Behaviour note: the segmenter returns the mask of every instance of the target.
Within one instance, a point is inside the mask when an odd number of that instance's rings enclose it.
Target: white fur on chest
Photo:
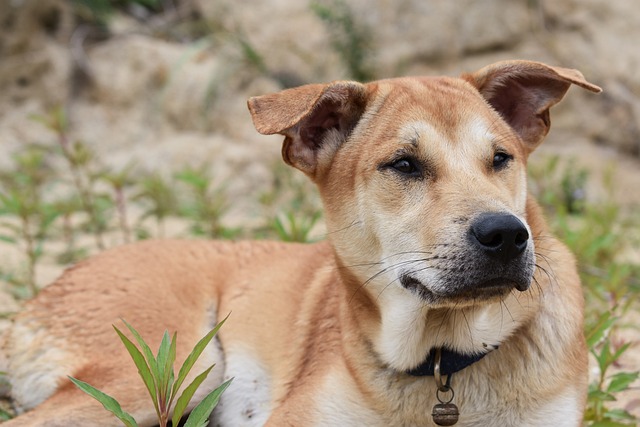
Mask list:
[[[228,389],[224,392],[212,418],[214,426],[227,427],[255,427],[264,425],[271,413],[271,380],[267,372],[261,365],[259,359],[253,356],[251,351],[244,349],[227,349],[225,356],[225,380],[233,377],[234,379]]]
[[[323,385],[319,391],[316,399],[315,408],[317,412],[317,416],[313,425],[318,427],[325,426],[335,426],[354,427],[358,426],[377,427],[388,426],[377,413],[365,406],[363,401],[356,387],[346,378],[344,374],[333,372],[327,376]]]
[[[531,416],[531,422],[522,425],[528,427],[544,427],[552,425],[558,427],[573,427],[581,425],[582,415],[579,402],[584,399],[577,391],[569,391],[560,396],[554,398],[542,406],[542,407],[536,414]]]

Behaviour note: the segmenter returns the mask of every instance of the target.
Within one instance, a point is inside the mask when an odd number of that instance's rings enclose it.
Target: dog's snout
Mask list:
[[[470,230],[473,242],[488,255],[506,262],[513,260],[521,254],[525,249],[529,238],[529,234],[525,226],[518,218],[511,214],[495,213],[484,213],[473,222]]]

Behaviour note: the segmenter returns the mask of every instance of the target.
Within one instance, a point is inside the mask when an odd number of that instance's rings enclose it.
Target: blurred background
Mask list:
[[[307,83],[343,79],[368,80],[405,75],[461,74],[502,59],[528,59],[580,70],[588,80],[605,89],[599,96],[572,88],[564,101],[552,110],[552,129],[547,141],[530,159],[531,191],[542,201],[555,232],[578,254],[587,302],[586,334],[594,358],[587,425],[636,425],[640,410],[640,362],[638,300],[640,285],[640,11],[637,0],[367,0],[0,0],[0,145],[4,155],[0,157],[0,277],[2,284],[1,312],[6,319],[67,266],[88,255],[117,244],[154,237],[273,238],[295,241],[321,240],[324,231],[318,197],[307,181],[280,163],[280,138],[257,135],[246,108],[246,98]]]

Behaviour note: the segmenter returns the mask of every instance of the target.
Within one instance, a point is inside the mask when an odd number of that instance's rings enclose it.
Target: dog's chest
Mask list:
[[[382,375],[371,379],[370,388],[364,392],[344,373],[335,372],[327,377],[315,398],[317,414],[314,418],[313,426],[367,426],[371,427],[394,426],[436,426],[431,416],[434,406],[438,403],[435,392],[436,386],[433,376],[403,380]],[[556,396],[545,399],[538,395],[528,393],[521,387],[518,393],[509,384],[499,388],[493,381],[476,380],[459,382],[454,401],[459,405],[460,419],[456,425],[462,427],[471,427],[480,425],[497,426],[540,427],[552,426],[567,427],[577,425],[581,417],[579,391],[569,387]]]
[[[245,427],[264,426],[271,413],[271,379],[256,357],[246,350],[231,350],[226,353],[225,379],[234,378],[232,384],[223,394],[212,418],[212,425],[223,427],[229,426],[238,427]]]

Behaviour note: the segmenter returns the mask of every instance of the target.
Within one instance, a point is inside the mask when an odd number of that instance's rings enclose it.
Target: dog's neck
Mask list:
[[[449,375],[458,372],[479,361],[489,353],[464,354],[445,348],[441,348],[440,373],[443,375]],[[414,376],[434,376],[436,360],[436,349],[432,348],[423,362],[415,368],[406,371],[407,374]]]
[[[398,372],[433,372],[431,350],[439,348],[452,351],[442,357],[444,364],[463,368],[479,360],[486,354],[503,343],[532,315],[528,306],[516,301],[521,295],[512,292],[505,300],[477,306],[441,308],[429,307],[416,295],[398,286],[394,286],[393,277],[380,276],[368,281],[370,271],[361,271],[356,267],[346,267],[360,264],[356,259],[344,263],[336,253],[339,274],[345,288],[348,305],[347,315],[354,318],[354,325],[372,346],[382,364]],[[527,300],[529,304],[536,303],[536,298]],[[507,312],[505,304],[510,307]]]
[[[415,295],[389,287],[377,297],[370,295],[370,305],[358,304],[358,313],[351,313],[356,319],[371,318],[371,322],[362,323],[357,321],[358,325],[382,364],[398,372],[405,372],[415,375],[433,375],[433,351],[438,348],[443,349],[441,372],[445,375],[463,369],[479,360],[506,340],[524,321],[525,313],[515,308],[510,315],[501,312],[501,302],[481,307],[470,307],[462,309],[435,309],[426,307]],[[355,297],[348,306],[354,307]],[[355,295],[351,289],[349,296]],[[373,327],[364,325],[378,325]]]

